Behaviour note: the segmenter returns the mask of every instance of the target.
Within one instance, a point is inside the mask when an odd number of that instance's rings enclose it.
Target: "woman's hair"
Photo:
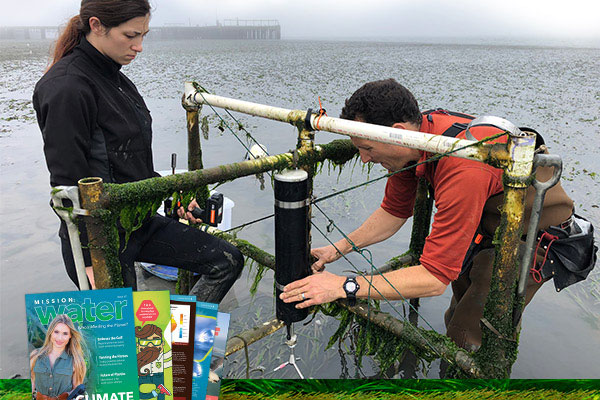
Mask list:
[[[117,26],[133,18],[145,16],[150,13],[151,8],[148,0],[82,0],[79,14],[71,18],[54,45],[53,58],[50,67],[65,56],[70,53],[79,42],[82,36],[90,32],[89,19],[96,16],[101,22],[103,26],[109,29]]]
[[[35,379],[34,367],[38,359],[42,356],[49,354],[53,346],[51,339],[52,334],[59,323],[62,323],[69,328],[71,335],[69,342],[67,343],[65,351],[71,356],[73,360],[74,374],[73,381],[78,384],[83,383],[86,373],[87,368],[85,362],[82,335],[76,329],[70,317],[65,314],[59,314],[53,319],[49,325],[44,343],[42,347],[33,351],[30,356],[31,377],[32,381]]]

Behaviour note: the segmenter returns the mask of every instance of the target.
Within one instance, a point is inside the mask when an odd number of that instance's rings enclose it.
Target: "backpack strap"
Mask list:
[[[450,111],[446,110],[442,108],[438,108],[434,109],[431,109],[426,111],[421,114],[426,117],[431,124],[433,121],[433,117],[430,115],[436,113],[448,115],[463,118],[472,120],[476,118],[475,117],[467,114]]]

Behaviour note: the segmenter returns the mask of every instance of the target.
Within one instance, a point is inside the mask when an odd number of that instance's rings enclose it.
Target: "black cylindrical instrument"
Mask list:
[[[308,174],[305,170],[287,170],[274,176],[275,218],[275,252],[276,264],[275,275],[276,297],[276,312],[277,318],[289,326],[291,323],[300,321],[308,317],[308,309],[295,309],[295,303],[284,303],[279,297],[284,286],[294,281],[308,276],[310,272],[309,257],[309,221],[308,217],[309,193],[309,185]]]

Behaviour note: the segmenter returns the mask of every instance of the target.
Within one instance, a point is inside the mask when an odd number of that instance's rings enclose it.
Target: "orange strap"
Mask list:
[[[319,108],[319,115],[316,121],[316,129],[319,130],[320,130],[319,126],[319,122],[321,118],[323,115],[327,116],[326,111],[326,110],[322,108],[321,100],[320,96],[318,96]]]
[[[536,247],[534,256],[533,265],[530,270],[533,278],[536,283],[541,283],[542,281],[541,270],[547,259],[548,253],[550,248],[554,241],[559,239],[558,236],[553,235],[545,231],[544,231],[541,236]],[[541,244],[541,242],[546,238],[550,240],[548,244],[545,249],[544,258],[539,268],[536,268],[537,256],[538,251]]]

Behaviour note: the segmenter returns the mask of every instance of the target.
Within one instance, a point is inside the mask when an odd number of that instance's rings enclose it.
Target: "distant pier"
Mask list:
[[[182,24],[169,24],[165,26],[157,27],[151,26],[148,39],[159,40],[202,39],[260,40],[281,40],[281,27],[277,20],[247,20],[235,19],[233,20],[226,20],[222,23],[218,21],[216,26],[185,26]],[[56,26],[30,26],[28,27],[0,27],[0,40],[15,40],[56,39],[61,28]]]
[[[152,27],[147,38],[161,40],[184,39],[226,39],[249,40],[281,40],[281,28],[277,20],[237,20],[224,20],[224,24],[217,21],[217,26],[180,26],[174,25],[159,27]]]
[[[0,25],[0,40],[15,40],[54,39],[58,37],[59,27],[57,26],[29,26],[1,27]]]

